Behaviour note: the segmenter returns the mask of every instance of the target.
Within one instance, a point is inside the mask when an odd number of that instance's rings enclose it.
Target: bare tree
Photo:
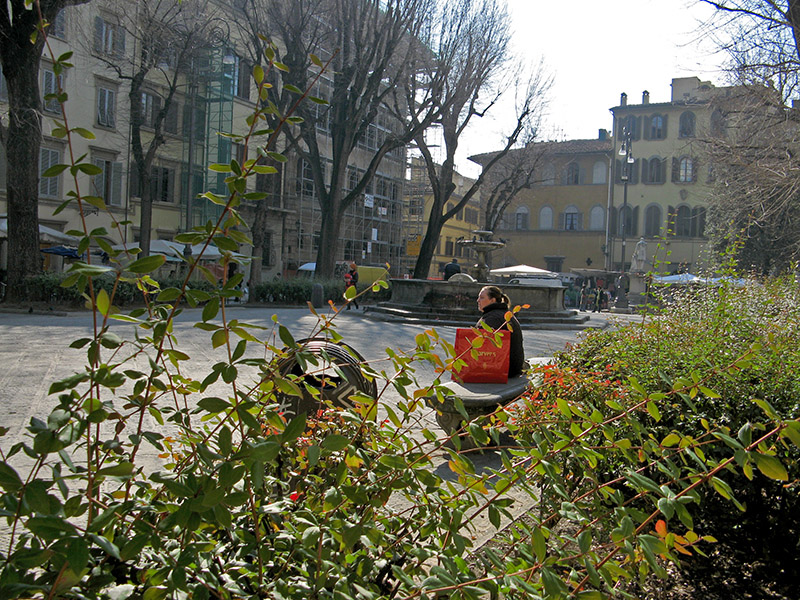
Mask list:
[[[140,222],[140,247],[143,256],[149,254],[152,225],[153,187],[152,183],[153,165],[159,150],[167,141],[165,134],[174,127],[173,133],[177,131],[176,93],[184,88],[193,61],[198,61],[209,45],[219,43],[218,38],[228,36],[220,30],[227,27],[223,20],[209,13],[205,2],[182,3],[171,0],[138,0],[135,10],[125,11],[118,15],[117,37],[112,48],[101,48],[107,42],[102,33],[102,24],[95,23],[94,34],[91,38],[93,52],[118,79],[129,83],[128,95],[130,112],[131,151],[133,174],[141,201]],[[126,52],[126,43],[132,46],[132,52]]]
[[[713,107],[711,129],[705,137],[706,149],[713,167],[713,193],[709,202],[709,223],[707,231],[717,252],[732,254],[741,266],[764,274],[785,269],[800,258],[800,133],[797,110],[785,105],[800,92],[800,0],[701,0],[717,9],[706,27],[730,58],[729,72],[739,91],[725,98],[718,98]]]
[[[505,211],[519,192],[541,181],[536,176],[541,166],[541,159],[544,154],[543,144],[529,143],[524,148],[512,149],[495,168],[486,182],[481,197],[484,208],[484,230],[495,231],[502,221]],[[492,159],[494,152],[489,154],[472,157],[472,160],[482,164]]]
[[[386,154],[407,144],[418,129],[426,128],[432,119],[429,102],[423,100],[411,106],[410,110],[426,115],[416,119],[410,128],[399,122],[392,123],[392,132],[379,141],[377,149],[367,150],[357,147],[382,112],[395,87],[402,86],[419,47],[416,43],[432,10],[433,0],[311,0],[307,2],[269,2],[262,8],[267,16],[260,20],[266,29],[260,33],[275,41],[280,51],[279,59],[287,67],[274,89],[276,96],[269,98],[282,113],[297,103],[299,92],[313,87],[319,78],[319,69],[313,68],[316,55],[331,65],[324,82],[328,92],[317,94],[327,103],[301,102],[294,113],[302,119],[296,126],[285,130],[288,142],[309,167],[321,213],[321,226],[316,264],[316,277],[332,278],[343,217],[348,208],[363,195]],[[355,181],[348,179],[348,167],[357,161],[366,166]]]
[[[41,21],[52,24],[60,10],[67,6],[82,4],[89,0],[40,0],[31,7],[23,0],[10,0],[0,5],[0,61],[7,84],[9,105],[8,122],[0,125],[0,139],[5,147],[7,159],[8,255],[14,259],[8,261],[7,301],[19,300],[24,289],[23,280],[41,271],[39,247],[38,214],[39,158],[42,132],[41,125],[41,96],[39,86],[39,65],[45,39],[42,35],[34,35]]]
[[[434,151],[430,141],[431,137],[421,132],[414,139],[425,162],[433,199],[420,251],[413,273],[415,278],[427,278],[433,256],[444,224],[461,210],[475,195],[506,154],[519,143],[532,141],[529,136],[535,133],[534,123],[543,105],[549,82],[540,65],[528,80],[517,103],[516,123],[501,149],[487,160],[478,179],[448,211],[447,205],[454,191],[455,157],[461,136],[475,117],[482,117],[495,106],[498,100],[508,89],[508,82],[518,81],[517,69],[510,63],[508,15],[506,5],[495,0],[460,0],[446,4],[439,15],[438,28],[431,42],[436,60],[431,67],[436,71],[428,76],[429,80],[443,80],[442,91],[436,98],[438,113],[436,125],[443,141],[443,158],[440,165],[437,159],[442,153]]]

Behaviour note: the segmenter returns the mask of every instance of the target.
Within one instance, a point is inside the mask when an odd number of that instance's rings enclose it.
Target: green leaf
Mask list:
[[[336,434],[331,434],[324,438],[321,444],[322,447],[328,450],[336,452],[348,447],[351,441],[348,437]]]
[[[42,173],[41,177],[53,177],[58,175],[62,173],[69,165],[63,164],[58,164],[52,166],[47,169]]]
[[[532,533],[534,548],[536,555],[537,559],[540,563],[544,561],[546,554],[546,541],[542,531],[540,527],[535,527]]]
[[[766,476],[772,479],[783,481],[788,481],[788,474],[786,469],[779,459],[774,456],[755,452],[750,455],[754,458],[757,468]]]
[[[228,409],[231,406],[229,402],[223,399],[216,397],[207,397],[202,399],[198,402],[198,406],[209,413],[218,413]]]
[[[304,412],[291,420],[284,431],[281,437],[284,444],[293,442],[305,431],[306,421],[306,416]]]
[[[648,412],[655,421],[659,421],[661,418],[660,412],[654,402],[649,401],[646,406]]]
[[[95,136],[93,132],[89,130],[82,127],[76,127],[71,130],[83,138],[91,140],[95,139]]]
[[[110,302],[109,297],[105,289],[101,288],[96,296],[96,305],[97,309],[103,316],[107,316],[110,306]]]
[[[143,274],[152,272],[164,264],[166,257],[162,255],[150,255],[136,260],[129,265],[128,265],[126,270],[136,273]]]

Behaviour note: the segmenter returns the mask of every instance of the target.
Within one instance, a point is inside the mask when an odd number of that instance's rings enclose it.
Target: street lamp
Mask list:
[[[628,278],[625,272],[626,242],[626,224],[628,209],[627,199],[628,195],[628,185],[630,178],[631,166],[635,161],[632,151],[632,147],[631,132],[628,127],[624,127],[622,137],[622,144],[618,153],[622,158],[623,156],[621,179],[623,183],[623,205],[620,215],[621,257],[621,273],[617,280],[615,308],[628,308],[627,287]]]

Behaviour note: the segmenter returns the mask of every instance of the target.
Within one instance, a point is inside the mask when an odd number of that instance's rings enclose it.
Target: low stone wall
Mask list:
[[[493,284],[412,279],[391,279],[392,297],[390,302],[411,306],[424,306],[436,308],[475,308],[477,297],[482,287]],[[540,287],[524,285],[506,285],[500,287],[509,298],[512,306],[526,304],[530,304],[530,310],[536,312],[560,312],[564,310],[564,287]]]

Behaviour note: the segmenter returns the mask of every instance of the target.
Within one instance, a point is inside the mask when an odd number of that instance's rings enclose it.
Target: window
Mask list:
[[[633,212],[632,207],[628,206],[620,208],[619,214],[617,235],[621,236],[625,236],[629,237],[636,234],[633,228]]]
[[[424,202],[422,198],[411,198],[409,206],[409,215],[414,216],[418,216],[423,214]]]
[[[644,161],[642,175],[643,183],[660,184],[665,183],[665,161],[658,157],[654,157]]]
[[[645,236],[650,237],[655,237],[660,234],[661,222],[661,208],[656,205],[650,205],[645,212]]]
[[[692,237],[704,237],[705,233],[706,211],[705,207],[696,207],[692,210],[691,233],[690,231]]]
[[[142,126],[151,128],[155,127],[156,118],[161,108],[162,99],[158,95],[148,92],[143,92],[141,95],[141,109],[142,113],[141,124]]]
[[[43,177],[43,173],[51,167],[61,162],[60,151],[42,147],[40,148],[39,183],[39,196],[43,198],[59,198],[59,190],[60,176],[47,177]]]
[[[544,166],[543,172],[543,178],[542,185],[555,185],[555,169],[553,163],[549,163]]]
[[[569,231],[576,231],[581,229],[581,215],[575,206],[569,206],[565,211],[564,216],[563,229]]]
[[[578,163],[571,163],[567,166],[565,182],[564,181],[565,185],[578,185],[580,182],[580,169]]]
[[[539,214],[539,229],[546,230],[551,230],[553,227],[553,211],[551,207],[545,206],[540,209]]]
[[[189,104],[185,105],[183,112],[182,132],[184,137],[193,137],[195,141],[202,141],[205,137],[206,113],[204,108],[197,106],[193,106],[191,99]]]
[[[691,209],[687,206],[680,206],[677,210],[675,222],[675,233],[676,237],[690,237],[691,233]]]
[[[234,62],[231,66],[225,65],[224,68],[226,73],[231,73],[232,94],[237,97],[248,100],[250,93],[250,65],[242,58],[237,55],[233,55]],[[232,68],[232,72],[227,70]]]
[[[64,40],[66,39],[66,24],[67,26],[66,11],[61,9],[47,29],[47,36],[53,37]]]
[[[94,158],[92,162],[101,169],[101,173],[93,177],[94,195],[98,196],[103,199],[107,205],[122,206],[122,163],[101,158]]]
[[[152,168],[150,185],[151,187],[151,200],[159,202],[174,202],[175,198],[174,193],[175,170],[172,168],[157,166]]]
[[[602,161],[596,161],[593,166],[592,177],[592,182],[595,184],[604,184],[607,182],[606,178],[607,168],[607,164]]]
[[[125,48],[125,32],[120,26],[112,23],[100,16],[95,16],[95,22],[93,48],[96,53],[108,56],[120,57],[124,54]]]
[[[716,108],[711,114],[710,121],[710,128],[712,136],[725,136],[725,119],[721,110]]]
[[[521,206],[516,209],[515,214],[515,230],[529,230],[529,213],[528,208],[524,206]]]
[[[115,127],[115,119],[116,91],[105,87],[97,87],[97,125],[111,128]]]
[[[693,181],[693,162],[691,158],[687,157],[680,158],[679,169],[678,182],[689,182]]]
[[[649,139],[655,140],[666,139],[666,130],[667,120],[666,116],[658,115],[653,115],[650,119],[649,128],[644,134],[649,137]]]
[[[59,92],[59,88],[63,89],[63,75],[56,76],[52,69],[42,68],[42,82],[43,110],[52,113],[60,113],[61,109],[57,96]]]
[[[605,226],[605,211],[603,207],[599,205],[595,205],[590,211],[590,230],[596,231],[600,231],[604,230]]]
[[[679,130],[679,138],[690,138],[695,137],[696,118],[694,113],[690,111],[686,111],[680,115]]]

